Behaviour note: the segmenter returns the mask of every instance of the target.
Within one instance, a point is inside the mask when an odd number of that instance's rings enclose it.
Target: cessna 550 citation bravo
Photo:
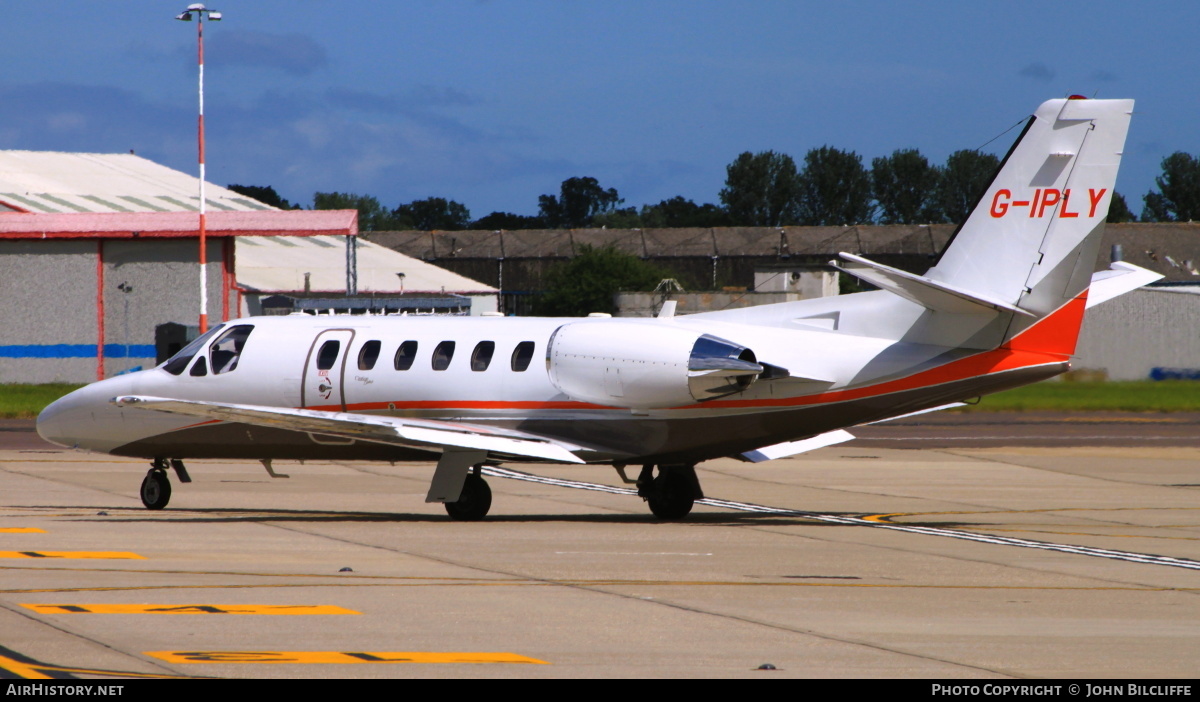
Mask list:
[[[657,318],[466,318],[399,316],[280,316],[237,319],[215,327],[158,367],[97,382],[53,402],[37,419],[40,436],[62,446],[153,460],[140,492],[146,507],[161,510],[170,498],[169,466],[183,483],[190,481],[181,459],[258,459],[272,473],[272,459],[438,461],[426,502],[441,502],[454,519],[482,519],[492,503],[481,466],[506,461],[603,464],[639,466],[638,491],[658,518],[682,519],[702,496],[695,465],[722,456],[761,462],[854,438],[844,429],[926,410],[1053,377],[1068,370],[1086,308],[1155,280],[1153,272],[1122,263],[1092,275],[1132,111],[1133,100],[1050,99],[1036,110],[979,202],[931,269],[919,276],[843,252],[833,266],[880,288],[871,292],[680,316],[669,302]]]

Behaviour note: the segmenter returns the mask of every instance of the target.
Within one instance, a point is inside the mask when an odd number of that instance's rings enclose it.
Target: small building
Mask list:
[[[0,212],[0,345],[0,383],[85,382],[155,364],[155,327],[168,323],[197,325],[200,309],[197,214],[180,212],[36,214]],[[239,315],[239,291],[234,238],[292,238],[319,235],[347,237],[356,233],[356,211],[270,211],[217,211],[207,216],[207,313],[211,324]]]
[[[241,316],[262,314],[272,307],[277,314],[281,305],[265,305],[265,299],[281,296],[296,302],[290,306],[297,310],[324,310],[335,309],[358,313],[454,313],[465,308],[472,315],[496,312],[498,303],[497,289],[359,238],[355,258],[356,297],[346,298],[347,275],[344,238],[320,235],[308,237],[237,237],[235,251],[238,303]],[[341,299],[338,304],[316,304],[309,301]]]
[[[130,154],[79,154],[0,150],[0,370],[0,383],[86,382],[153,365],[163,352],[195,332],[200,314],[198,179]],[[406,306],[431,297],[446,300],[433,305],[441,311],[462,310],[465,298],[474,314],[496,310],[495,289],[357,239],[357,211],[280,211],[230,190],[206,183],[207,314],[210,324],[261,311],[262,297],[284,294],[299,298],[346,298],[349,260],[357,259],[359,299],[387,298]],[[369,308],[392,309],[375,301],[364,304]]]

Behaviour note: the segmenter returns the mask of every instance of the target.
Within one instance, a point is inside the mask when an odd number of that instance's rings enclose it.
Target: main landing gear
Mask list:
[[[481,474],[482,465],[476,465],[466,477],[459,499],[455,502],[445,502],[444,506],[449,516],[456,521],[480,521],[488,514],[492,501],[492,494],[488,484]]]
[[[181,483],[189,483],[191,480],[182,461],[178,459],[155,458],[140,487],[140,496],[145,508],[152,510],[160,510],[166,507],[170,500],[172,489],[167,473],[167,467],[174,469]]]
[[[648,504],[652,513],[661,520],[681,520],[689,514],[695,501],[704,497],[693,465],[666,465],[658,466],[658,473],[654,475],[654,464],[646,464],[642,468],[636,483],[638,493]]]

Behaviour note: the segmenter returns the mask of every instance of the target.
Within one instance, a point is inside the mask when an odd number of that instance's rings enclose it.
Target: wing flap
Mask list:
[[[148,396],[119,396],[111,401],[118,406],[159,411],[206,419],[244,423],[435,451],[454,449],[475,449],[505,457],[528,458],[569,463],[585,463],[574,453],[584,448],[533,434],[463,422],[449,422],[348,413],[173,399]]]

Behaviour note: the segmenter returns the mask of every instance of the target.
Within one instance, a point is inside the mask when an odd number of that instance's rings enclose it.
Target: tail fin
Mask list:
[[[1028,314],[1015,315],[1005,341],[1011,341],[1045,317],[1078,299],[1079,313],[1061,321],[1074,326],[1067,349],[1063,349],[1062,331],[1055,333],[1057,350],[1072,354],[1084,296],[1093,271],[1133,107],[1133,100],[1095,100],[1072,98],[1046,101],[1038,108],[981,199],[943,253],[942,257],[925,276],[949,287],[967,290],[982,298],[1009,303]]]

